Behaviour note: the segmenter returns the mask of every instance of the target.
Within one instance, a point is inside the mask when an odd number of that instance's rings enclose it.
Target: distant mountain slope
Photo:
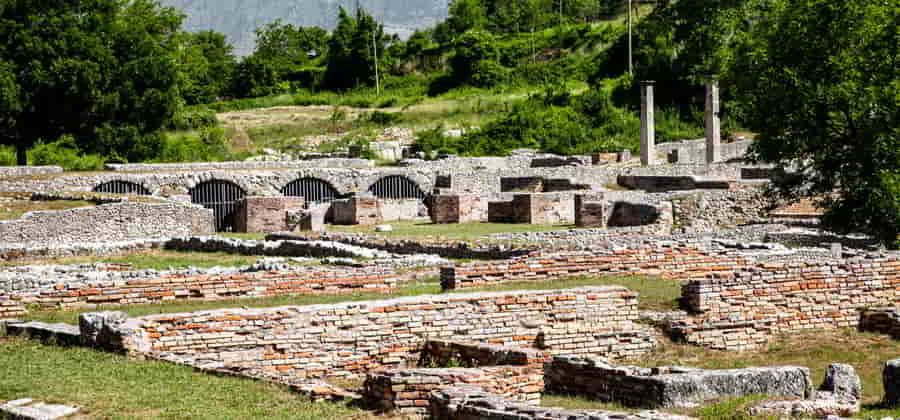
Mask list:
[[[234,45],[238,55],[248,55],[253,51],[255,40],[254,29],[280,18],[290,23],[306,26],[320,26],[331,30],[335,25],[339,5],[353,11],[357,3],[384,24],[388,31],[406,36],[415,29],[432,26],[447,17],[448,0],[188,0],[161,0],[162,4],[178,8],[187,13],[186,28],[191,31],[212,29],[226,34]]]

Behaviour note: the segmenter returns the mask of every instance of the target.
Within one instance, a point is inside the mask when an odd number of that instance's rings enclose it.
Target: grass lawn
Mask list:
[[[430,281],[405,283],[393,294],[364,293],[337,295],[305,295],[239,299],[214,301],[180,302],[153,305],[109,306],[86,310],[33,310],[21,318],[49,322],[63,322],[77,324],[79,313],[105,310],[121,310],[132,316],[142,316],[156,314],[188,312],[206,310],[242,307],[261,308],[283,306],[324,304],[355,301],[388,299],[392,297],[399,297],[441,293],[441,287],[437,279]],[[622,285],[641,294],[640,307],[647,310],[670,309],[675,307],[675,299],[680,293],[680,284],[672,281],[645,277],[629,276],[583,277],[564,280],[538,282],[510,283],[484,288],[477,288],[455,291],[451,293],[469,293],[483,291],[537,290],[562,289],[584,286]]]
[[[75,208],[96,206],[94,203],[86,201],[73,201],[65,200],[43,201],[18,200],[12,201],[0,201],[0,220],[9,220],[18,219],[27,212],[47,210],[65,210]]]
[[[376,233],[374,226],[345,226],[329,225],[328,230],[333,232],[364,233],[381,235],[393,238],[435,238],[470,241],[475,240],[488,235],[502,233],[541,232],[574,228],[570,225],[538,225],[516,224],[480,223],[450,224],[435,224],[427,221],[419,222],[395,222],[385,223],[393,226],[394,232]]]
[[[217,267],[234,267],[250,265],[258,261],[261,256],[247,256],[223,253],[185,252],[153,249],[135,252],[124,255],[117,255],[94,257],[77,257],[50,259],[46,259],[35,262],[32,264],[59,264],[63,265],[72,264],[102,263],[123,264],[130,264],[136,269],[152,269],[161,270],[193,267],[204,268]],[[22,265],[22,262],[7,262],[0,265]]]
[[[366,412],[337,403],[316,403],[297,395],[284,387],[253,380],[211,375],[196,372],[191,368],[164,362],[131,360],[123,356],[79,348],[64,348],[42,345],[32,341],[15,338],[0,338],[0,363],[3,367],[3,373],[0,377],[0,402],[26,397],[47,402],[81,406],[83,418],[126,419],[142,418],[187,419],[241,419],[256,418],[279,419],[321,419],[376,418]]]

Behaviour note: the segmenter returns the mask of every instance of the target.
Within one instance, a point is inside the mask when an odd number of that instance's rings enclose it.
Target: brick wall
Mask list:
[[[377,409],[385,411],[395,411],[404,415],[416,415],[425,417],[429,411],[431,393],[452,386],[476,386],[485,391],[509,400],[532,404],[539,404],[544,387],[543,371],[525,366],[497,366],[495,367],[427,369],[403,369],[372,375],[367,379],[365,387],[365,398],[374,404]]]
[[[673,331],[687,342],[723,349],[742,349],[755,347],[765,342],[771,333],[810,329],[825,329],[857,327],[860,321],[859,310],[863,308],[900,304],[900,255],[886,254],[835,260],[812,260],[788,263],[769,262],[752,264],[732,270],[709,274],[707,278],[690,281],[683,286],[682,300],[696,316],[678,323]]]
[[[441,268],[441,281],[444,289],[460,289],[485,286],[513,281],[541,281],[558,278],[589,275],[630,274],[661,276],[676,279],[683,279],[701,276],[711,272],[727,272],[738,268],[746,264],[746,260],[740,255],[709,251],[704,251],[695,247],[679,245],[665,246],[646,245],[619,249],[603,249],[591,252],[571,252],[521,257],[502,262],[458,264],[452,267]]]
[[[304,199],[300,197],[247,197],[238,201],[235,213],[235,228],[236,232],[255,233],[266,233],[286,231],[290,229],[287,218],[287,212],[304,208]]]
[[[236,272],[194,275],[181,273],[165,275],[134,273],[99,272],[93,273],[88,281],[49,280],[41,286],[11,290],[6,286],[0,293],[0,316],[24,314],[26,306],[33,305],[44,307],[79,308],[92,308],[103,305],[151,304],[184,300],[212,300],[299,294],[305,295],[371,292],[388,293],[394,290],[400,277],[394,272],[350,269],[324,269],[316,267],[297,267],[289,271]]]
[[[425,342],[430,339],[458,340],[526,347],[534,347],[542,331],[570,324],[591,325],[593,335],[635,334],[646,330],[637,323],[637,295],[621,287],[590,287],[560,291],[528,291],[421,296],[380,301],[352,302],[339,304],[265,309],[235,309],[142,317],[128,320],[119,328],[126,349],[136,353],[204,368],[240,373],[244,375],[291,383],[307,379],[368,373],[380,368],[395,368],[415,365]],[[600,343],[594,354],[605,356],[610,343]],[[544,350],[556,354],[565,351],[552,346]]]

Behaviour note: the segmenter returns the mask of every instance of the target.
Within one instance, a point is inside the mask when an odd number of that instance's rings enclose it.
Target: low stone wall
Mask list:
[[[64,168],[57,166],[0,166],[0,178],[10,178],[28,176],[53,174],[62,173]]]
[[[113,242],[55,244],[57,243],[18,245],[20,244],[0,244],[0,261],[8,262],[13,261],[25,261],[49,258],[61,258],[85,256],[97,257],[98,256],[123,254],[161,247],[165,241],[164,239],[119,241]]]
[[[645,175],[638,176],[628,175],[620,175],[617,179],[618,185],[631,189],[640,190],[653,193],[673,191],[715,189],[726,190],[735,188],[736,182],[730,179],[722,179],[708,178],[693,176],[679,176]]]
[[[502,262],[459,264],[441,269],[441,283],[444,290],[488,286],[507,282],[528,281],[542,281],[559,278],[590,275],[624,275],[628,274],[661,276],[674,279],[683,279],[706,275],[711,272],[730,272],[747,264],[744,257],[738,255],[702,250],[693,246],[674,244],[646,244],[620,249],[600,249],[590,252],[569,252],[521,257]]]
[[[448,366],[454,364],[465,367],[512,365],[519,366],[531,366],[543,372],[544,363],[551,359],[547,352],[529,348],[503,346],[479,343],[430,340],[425,345],[422,352],[422,358],[419,363],[423,366]]]
[[[754,395],[795,398],[806,398],[811,395],[812,385],[809,371],[806,367],[785,366],[720,370],[708,370],[678,367],[643,368],[635,366],[614,366],[597,359],[587,358],[556,357],[545,368],[547,390],[569,395],[578,395],[606,402],[614,402],[634,407],[653,408],[694,407],[711,400]]]
[[[95,308],[101,305],[151,304],[184,300],[212,300],[289,295],[359,293],[364,292],[389,293],[395,290],[399,277],[396,273],[386,270],[364,269],[339,269],[301,266],[270,270],[254,267],[237,270],[213,269],[202,272],[187,270],[163,272],[153,270],[119,271],[100,266],[52,267],[15,267],[0,275],[0,315],[23,315],[29,306],[60,308]]]
[[[544,387],[543,371],[525,366],[497,366],[495,367],[427,369],[403,369],[370,375],[365,384],[364,397],[378,409],[384,411],[394,411],[400,414],[426,416],[429,411],[431,393],[451,386],[466,385],[475,386],[506,399],[532,404],[539,404]]]
[[[726,271],[708,274],[706,278],[693,280],[683,285],[682,302],[695,316],[673,325],[673,333],[688,342],[720,349],[750,349],[765,343],[772,333],[809,329],[855,328],[860,324],[860,309],[881,306],[894,306],[900,304],[900,254],[888,253],[841,259],[796,259],[791,262],[760,262]]]
[[[220,162],[176,163],[149,164],[143,163],[115,164],[107,164],[106,169],[118,172],[146,172],[224,170],[250,170],[283,169],[326,168],[351,168],[356,169],[375,168],[374,161],[363,159],[337,158],[323,158],[317,159],[290,161],[242,161]]]
[[[20,247],[35,244],[91,243],[110,241],[122,241],[208,234],[215,231],[212,211],[201,207],[176,203],[140,203],[127,202],[59,211],[40,211],[27,213],[22,218],[9,221],[0,221],[0,243],[13,244]]]
[[[671,197],[673,220],[674,225],[681,229],[693,232],[713,232],[720,229],[731,228],[743,224],[752,223],[761,221],[767,217],[769,210],[774,207],[771,199],[767,197],[765,188],[758,185],[742,185],[729,191],[710,191],[681,193],[675,194]]]
[[[447,387],[431,393],[430,415],[433,420],[567,420],[578,419],[601,420],[688,420],[688,417],[665,413],[650,411],[627,413],[591,410],[569,410],[536,406],[501,398],[480,388],[471,386]]]
[[[125,350],[141,355],[168,360],[206,369],[213,369],[288,383],[317,378],[365,374],[381,368],[399,368],[415,365],[427,340],[435,338],[528,347],[534,347],[540,334],[546,330],[577,324],[591,327],[590,334],[611,336],[617,334],[632,335],[643,333],[651,340],[645,328],[633,322],[638,318],[637,295],[621,287],[589,287],[569,290],[505,292],[422,296],[380,301],[349,302],[340,304],[260,309],[237,309],[149,316],[126,320],[116,328]],[[630,351],[634,343],[628,342],[623,349],[611,346],[616,355],[636,356],[646,350]],[[595,349],[596,355],[607,355],[610,346]],[[551,347],[543,349],[553,353],[564,352],[558,348]]]
[[[677,142],[669,142],[657,144],[656,147],[657,154],[664,155],[662,161],[667,161],[676,164],[705,164],[706,160],[706,139],[696,139]],[[752,144],[752,140],[740,140],[731,142],[722,142],[720,145],[720,157],[721,161],[727,161],[735,159],[744,159],[749,148]]]
[[[355,246],[375,249],[396,254],[408,255],[413,254],[426,254],[437,255],[444,258],[488,260],[501,260],[531,254],[535,250],[528,248],[512,248],[493,245],[473,245],[464,241],[421,239],[412,240],[404,239],[393,239],[375,235],[332,233],[317,235],[300,235],[283,233],[268,235],[266,240],[273,241],[306,241],[315,240],[332,241]]]
[[[888,335],[896,339],[900,339],[900,307],[886,307],[884,308],[868,308],[861,310],[860,316],[859,329],[862,331],[874,332]]]

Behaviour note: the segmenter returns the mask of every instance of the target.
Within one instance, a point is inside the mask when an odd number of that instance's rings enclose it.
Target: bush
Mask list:
[[[63,136],[59,140],[49,143],[39,143],[29,151],[28,156],[30,165],[57,165],[62,167],[67,170],[83,171],[94,170],[102,170],[106,161],[103,157],[93,154],[83,154],[77,146],[73,137],[69,136]]]
[[[233,157],[229,151],[223,128],[217,127],[205,127],[198,131],[167,133],[164,139],[161,154],[152,161],[163,163],[188,162],[219,161],[229,160]]]
[[[365,118],[370,122],[378,125],[385,126],[389,126],[394,125],[398,123],[402,120],[402,113],[391,113],[379,111],[374,111]]]
[[[10,146],[0,146],[0,166],[16,166],[17,162],[15,148]]]
[[[211,109],[202,105],[201,107],[188,107],[175,114],[171,123],[171,128],[175,130],[190,130],[216,126],[218,123],[215,112]]]

